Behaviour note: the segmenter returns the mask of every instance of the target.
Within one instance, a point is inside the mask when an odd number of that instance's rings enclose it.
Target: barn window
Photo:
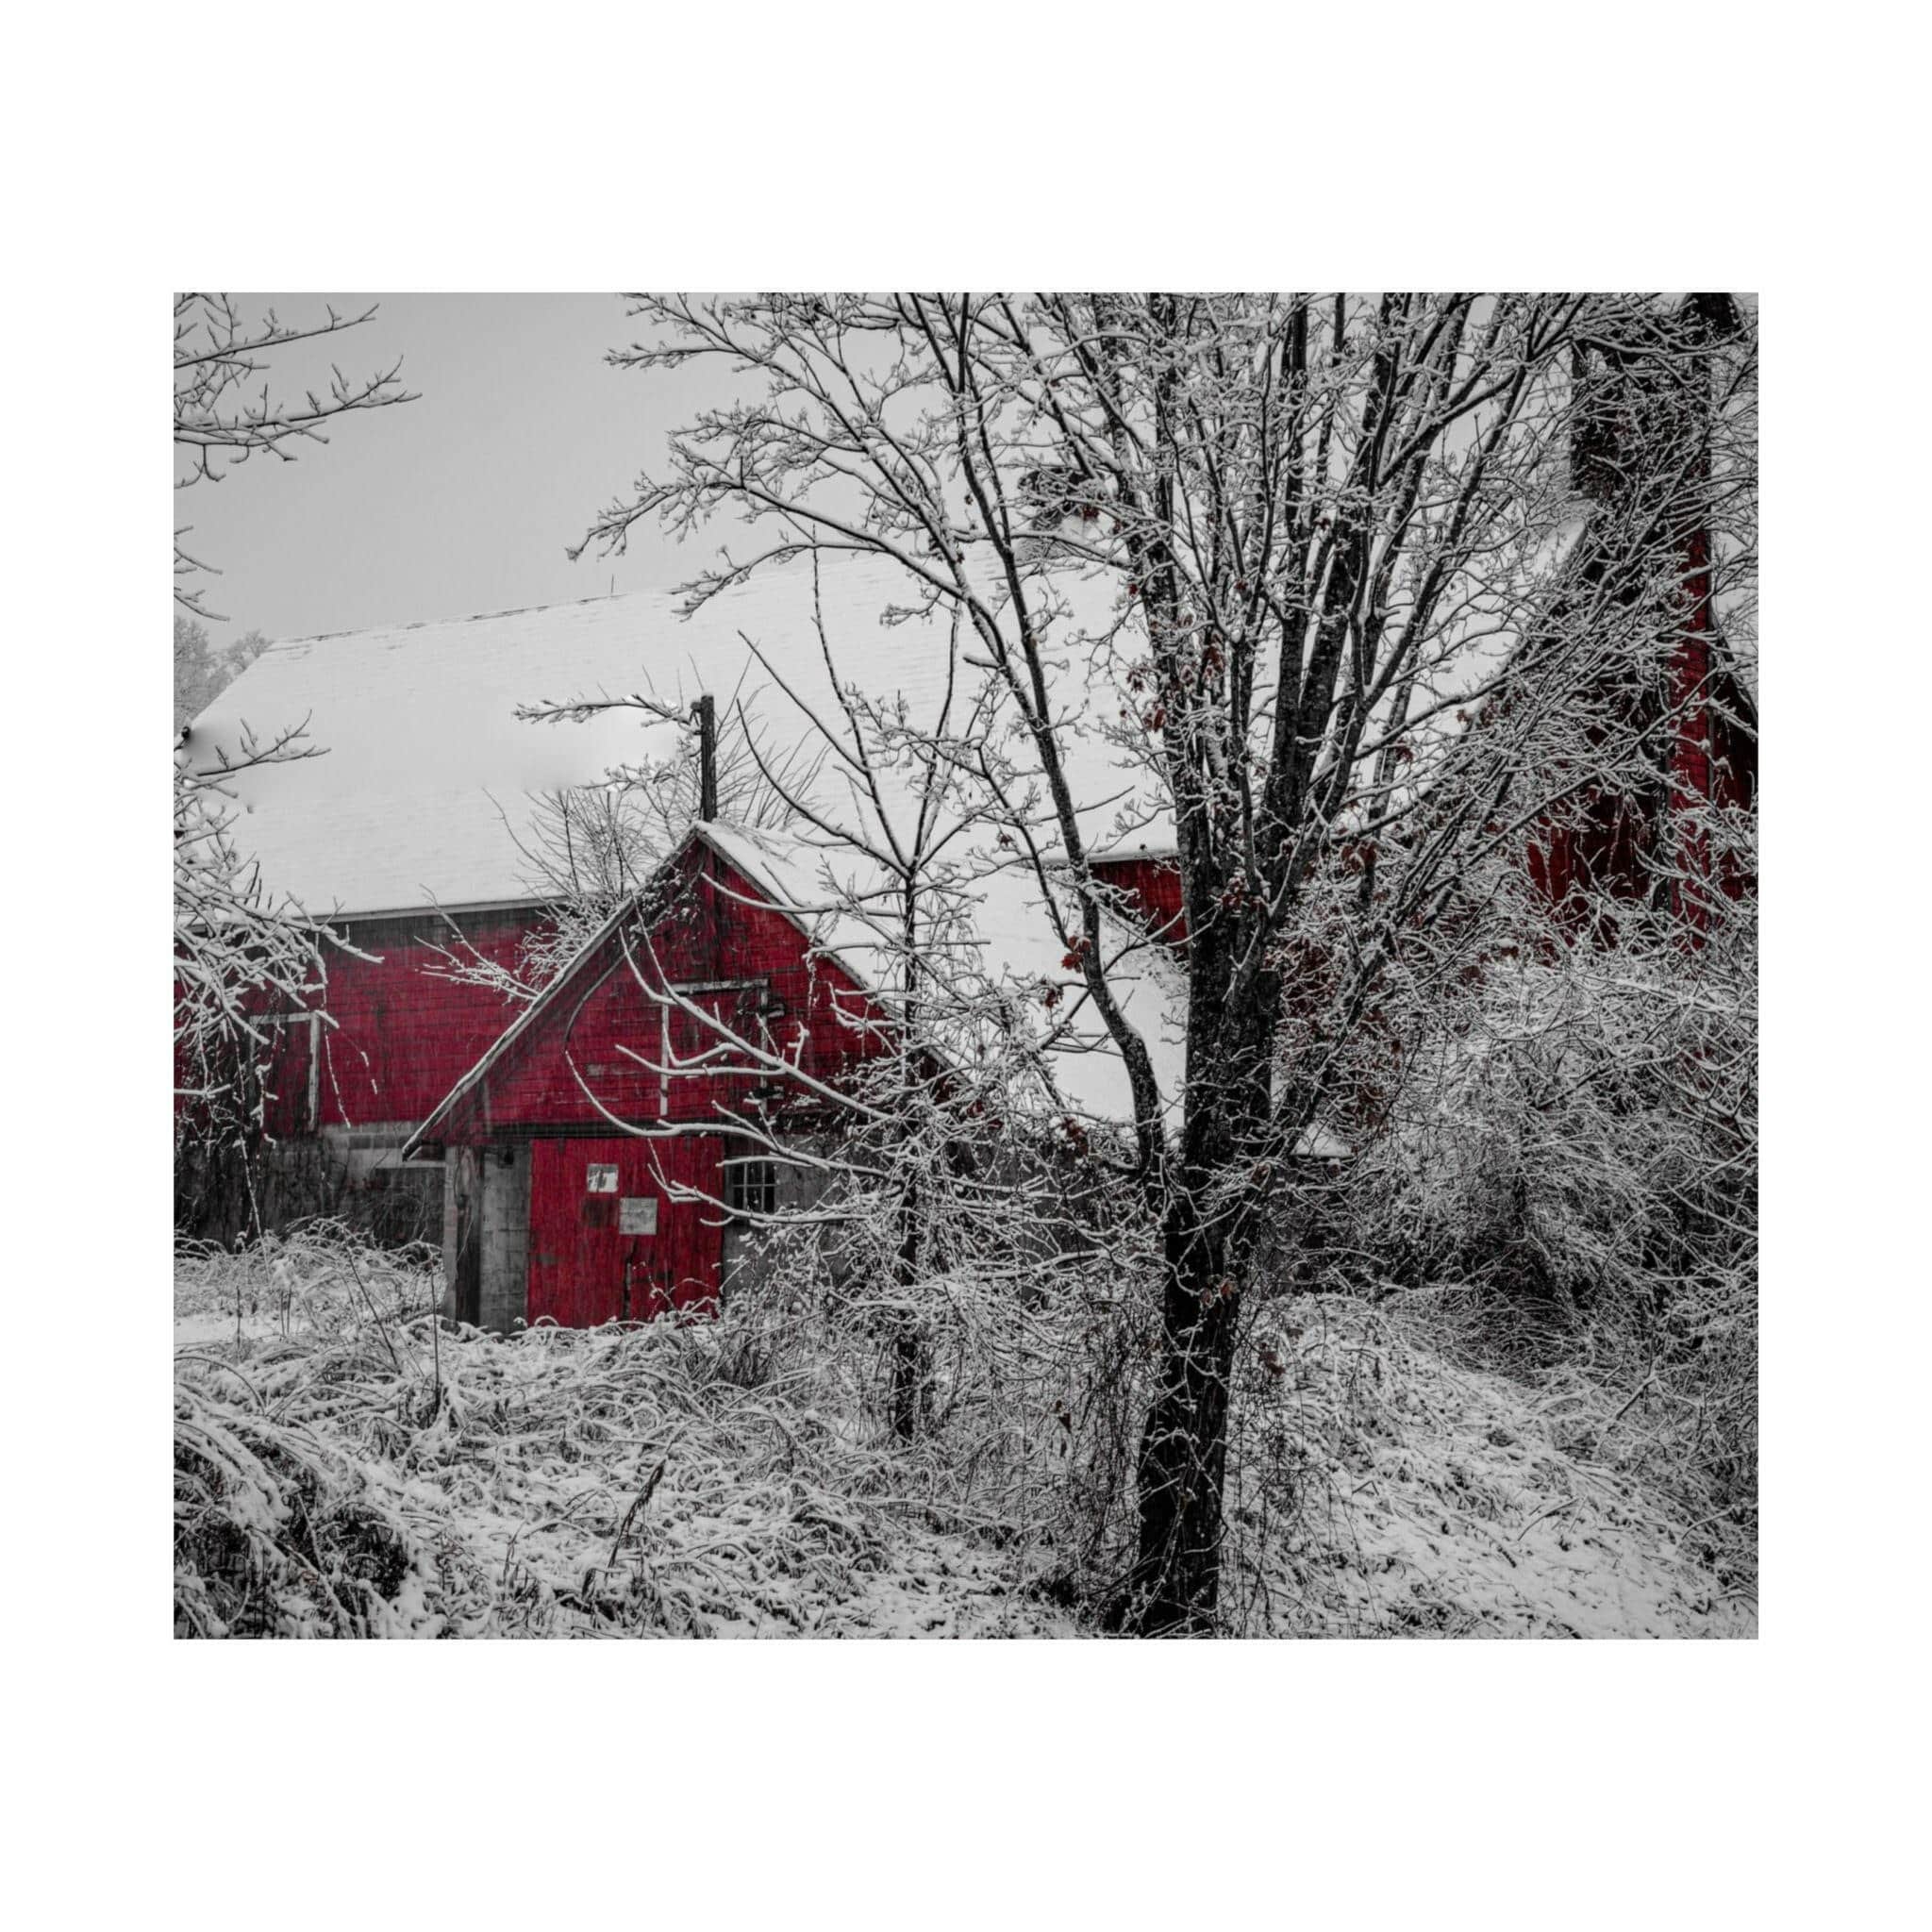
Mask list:
[[[615,1164],[587,1164],[586,1192],[591,1194],[615,1194],[618,1190],[618,1170]]]
[[[776,1164],[765,1158],[726,1162],[724,1197],[727,1210],[740,1215],[771,1215],[777,1207]]]
[[[758,1006],[763,983],[752,979],[683,984],[672,990],[685,1005],[668,1003],[661,1008],[661,1049],[667,1075],[659,1084],[658,1106],[660,1116],[672,1113],[672,1082],[678,1079],[703,1083],[695,1104],[709,1112],[711,1093],[703,1091],[722,1079],[740,1083],[755,1073],[732,1037],[757,1041],[764,1023]]]

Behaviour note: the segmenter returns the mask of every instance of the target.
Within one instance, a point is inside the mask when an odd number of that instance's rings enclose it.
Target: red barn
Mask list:
[[[544,1320],[578,1326],[716,1304],[742,1260],[743,1215],[798,1201],[811,1187],[810,1172],[769,1158],[769,1136],[806,1137],[828,1124],[813,1089],[834,1086],[880,1041],[880,1022],[856,974],[784,904],[791,892],[771,872],[791,856],[780,841],[699,824],[638,899],[614,916],[435,1108],[406,1151],[445,1160],[445,1267],[458,1315],[493,1329]],[[756,1139],[732,1130],[747,1118],[762,1127]]]
[[[542,993],[518,965],[553,933],[559,884],[543,816],[561,802],[597,798],[657,768],[691,770],[689,735],[646,708],[597,712],[576,723],[535,723],[518,711],[543,702],[641,694],[674,709],[711,692],[737,733],[796,741],[804,707],[833,715],[837,705],[803,573],[778,571],[726,593],[686,621],[658,593],[275,644],[193,724],[183,749],[206,769],[270,732],[305,719],[322,757],[253,770],[234,780],[237,842],[259,861],[265,882],[330,924],[326,982],[308,1007],[284,1016],[270,1078],[270,1219],[325,1209],[372,1223],[392,1237],[443,1235],[460,1306],[496,1326],[516,1319],[601,1320],[625,1307],[625,1256],[632,1311],[718,1295],[737,1232],[720,1205],[734,1191],[758,1198],[794,1178],[732,1164],[729,1109],[758,1081],[724,1063],[671,1075],[638,1063],[639,1040],[664,1049],[660,1068],[695,1050],[675,1006],[654,1008],[624,958],[623,921]],[[681,998],[729,1005],[738,1021],[804,1031],[805,1072],[850,1056],[859,1037],[825,1002],[862,999],[863,969],[808,932],[796,908],[815,897],[809,855],[722,823],[692,827],[689,808],[638,866],[664,865],[683,882],[675,927],[652,935],[665,987]],[[856,559],[826,575],[821,607],[841,675],[919,713],[947,689],[949,628],[940,620],[881,621],[906,590],[894,567]],[[1023,876],[986,887],[990,961],[1032,989],[1064,983],[1068,1105],[1108,1119],[1126,1112],[1124,1074],[1099,1036]],[[1152,982],[1138,996],[1163,1067],[1178,1079],[1178,1024]],[[1098,750],[1090,790],[1118,810],[1121,779]],[[648,1195],[664,1231],[645,1256],[622,1222],[645,1218]],[[579,1200],[591,1167],[619,1170],[608,1200]],[[546,1205],[567,1198],[574,1234],[551,1242]],[[1107,592],[1089,589],[1094,625],[1106,620]],[[540,1238],[516,1263],[513,1241],[534,1227]],[[637,1142],[639,1125],[675,1137]]]

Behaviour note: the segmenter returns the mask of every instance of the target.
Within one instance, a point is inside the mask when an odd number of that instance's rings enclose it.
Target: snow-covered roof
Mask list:
[[[1085,989],[1080,972],[1069,967],[1038,875],[1029,865],[1009,858],[967,866],[947,891],[968,915],[978,983],[1008,994],[1035,1018],[1035,1032],[1056,1089],[1072,1111],[1097,1121],[1124,1122],[1132,1119],[1132,1093],[1124,1062]],[[850,854],[806,840],[712,824],[702,828],[705,837],[750,882],[804,927],[817,947],[833,955],[860,986],[876,986],[889,978],[896,954],[889,909],[874,924],[851,909],[885,881],[867,879]],[[1163,1097],[1172,1108],[1178,1101],[1185,1070],[1185,983],[1180,966],[1168,948],[1127,921],[1106,923],[1109,984],[1127,1019],[1145,1040]],[[1045,1008],[1041,995],[1047,988],[1058,989],[1054,1006]]]
[[[809,724],[781,688],[835,718],[835,695],[815,624],[811,570],[795,562],[761,573],[681,619],[674,593],[652,591],[382,629],[291,640],[272,645],[194,722],[183,755],[203,770],[239,758],[249,732],[258,741],[298,724],[326,756],[249,771],[229,782],[241,808],[236,839],[259,863],[265,884],[321,916],[512,903],[546,896],[524,850],[539,797],[602,782],[610,769],[674,756],[678,727],[635,709],[607,712],[584,722],[525,723],[516,711],[534,703],[637,692],[686,706],[702,692],[747,702],[763,732],[809,736]],[[952,664],[966,684],[985,675],[968,638],[956,647],[943,614],[885,622],[888,611],[914,601],[908,575],[880,558],[828,558],[821,574],[821,608],[840,679],[880,698],[902,695],[915,723],[936,718]],[[1116,802],[1134,783],[1096,734],[1078,744],[1080,791],[1104,839]],[[1110,591],[1057,576],[1054,590],[1073,606],[1061,635],[1116,622]],[[1068,710],[1090,708],[1080,652],[1061,651]],[[1016,740],[1002,745],[1026,764],[1026,748]]]

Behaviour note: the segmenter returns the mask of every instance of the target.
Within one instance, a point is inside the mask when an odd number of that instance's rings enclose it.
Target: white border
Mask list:
[[[595,1908],[658,1921],[1160,1925],[1346,1913],[1350,1924],[1893,1923],[1916,1817],[1917,1429],[1925,1267],[1915,1224],[1924,1139],[1918,873],[1905,854],[1924,693],[1916,514],[1924,465],[1915,59],[1878,8],[1786,17],[1743,6],[1379,8],[1321,18],[1229,9],[600,8],[502,11],[345,3],[320,14],[41,13],[12,30],[11,265],[13,659],[8,1099],[23,1145],[7,1259],[15,1299],[11,1574],[17,1913],[29,1924],[258,1915],[280,1924],[566,1924]],[[1766,846],[1766,1637],[1733,1647],[542,1647],[198,1649],[167,1640],[166,1196],[164,539],[157,417],[165,295],[174,284],[444,289],[1024,281],[1722,286],[1763,291],[1767,402]]]

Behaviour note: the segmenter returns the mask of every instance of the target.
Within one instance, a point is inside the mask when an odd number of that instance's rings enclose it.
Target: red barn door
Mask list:
[[[687,1136],[650,1141],[632,1137],[536,1141],[532,1149],[527,1318],[578,1328],[621,1319],[648,1320],[669,1308],[716,1307],[722,1262],[721,1213],[708,1202],[675,1202],[666,1184],[689,1184],[716,1198],[722,1191],[722,1142],[718,1136]]]

